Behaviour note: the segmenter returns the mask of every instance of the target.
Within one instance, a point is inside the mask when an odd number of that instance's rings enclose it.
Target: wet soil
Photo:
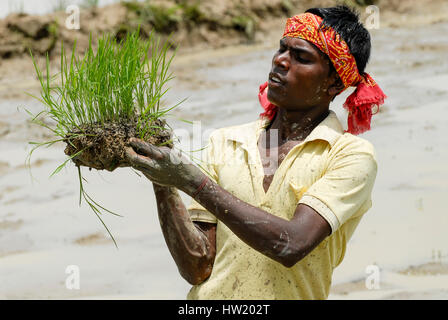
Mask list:
[[[67,145],[64,151],[68,156],[73,156],[72,160],[76,166],[83,166],[98,170],[103,170],[112,171],[119,167],[128,167],[129,163],[126,158],[125,153],[125,149],[129,144],[129,140],[133,137],[140,138],[145,141],[154,145],[166,145],[170,146],[171,134],[164,120],[159,119],[151,123],[151,129],[143,138],[139,136],[137,128],[137,121],[130,121],[117,123],[91,124],[75,129],[67,135],[65,141]]]

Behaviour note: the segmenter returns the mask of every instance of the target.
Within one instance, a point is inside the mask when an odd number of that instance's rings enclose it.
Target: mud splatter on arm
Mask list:
[[[201,283],[208,278],[212,270],[215,254],[215,243],[216,225],[208,223],[193,223],[187,210],[176,188],[157,185],[153,184],[156,197],[159,219],[163,234],[169,250],[175,261],[180,273],[185,280],[194,285]]]

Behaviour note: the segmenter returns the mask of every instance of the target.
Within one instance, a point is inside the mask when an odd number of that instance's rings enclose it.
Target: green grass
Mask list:
[[[109,34],[99,39],[96,52],[94,52],[91,39],[84,57],[80,59],[76,55],[76,44],[74,45],[71,56],[67,57],[62,45],[60,73],[54,76],[50,75],[50,62],[47,55],[45,76],[30,53],[42,90],[40,101],[47,107],[43,112],[57,123],[56,129],[49,129],[62,138],[74,128],[81,129],[81,125],[129,120],[138,117],[139,121],[139,132],[142,138],[148,131],[148,120],[158,118],[168,111],[160,109],[160,101],[167,91],[164,87],[168,81],[172,79],[172,75],[169,71],[169,67],[174,55],[168,58],[169,43],[162,44],[158,38],[152,36],[147,40],[140,40],[138,30],[131,33],[122,41],[118,42]]]
[[[152,28],[154,30],[160,34],[169,34],[176,31],[180,28],[188,27],[192,28],[199,24],[207,21],[207,17],[200,9],[200,1],[199,0],[192,2],[163,5],[149,1],[140,2],[132,1],[122,2],[123,5],[130,11],[135,13],[137,17],[136,22],[142,24],[149,24]]]
[[[71,55],[67,56],[63,44],[60,59],[60,72],[54,75],[50,74],[50,60],[47,54],[44,72],[40,69],[32,53],[30,53],[41,88],[41,96],[36,98],[44,105],[44,109],[37,116],[30,113],[33,122],[52,131],[56,139],[45,142],[29,142],[34,145],[28,156],[28,164],[33,152],[39,147],[52,145],[57,142],[71,143],[67,136],[75,130],[80,135],[87,134],[84,128],[93,125],[131,121],[137,121],[137,136],[142,138],[153,132],[152,121],[160,118],[179,104],[167,109],[162,109],[161,100],[168,90],[165,84],[174,77],[168,70],[175,53],[170,54],[170,46],[168,41],[164,42],[152,34],[145,41],[139,37],[139,30],[128,33],[124,40],[118,41],[110,35],[104,35],[96,42],[95,51],[90,37],[89,47],[81,58],[77,56],[75,42]],[[85,191],[80,167],[78,167],[80,190],[80,203],[83,198],[106,228],[116,245],[115,240],[101,218],[102,211],[113,213],[94,201]],[[85,150],[80,150],[75,154],[69,157],[53,172],[52,176],[65,167],[70,160]],[[52,119],[55,125],[51,126],[42,121],[42,117]]]

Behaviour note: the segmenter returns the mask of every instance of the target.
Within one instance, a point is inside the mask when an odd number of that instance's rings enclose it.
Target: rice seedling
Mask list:
[[[162,108],[161,100],[169,89],[165,84],[174,77],[168,70],[175,53],[170,54],[168,41],[164,42],[152,33],[147,40],[140,39],[138,31],[129,32],[123,40],[119,41],[109,34],[99,38],[94,50],[91,36],[88,48],[82,57],[77,56],[75,43],[68,57],[62,44],[60,60],[60,72],[54,75],[50,74],[50,61],[47,54],[44,74],[38,65],[32,53],[30,53],[41,88],[41,97],[36,97],[44,106],[44,110],[36,115],[31,114],[33,122],[52,131],[56,139],[45,142],[29,142],[34,145],[28,156],[28,162],[36,148],[52,145],[57,142],[64,142],[67,158],[51,175],[56,174],[69,163],[73,162],[78,170],[80,189],[80,204],[83,199],[100,220],[116,245],[115,239],[101,218],[103,212],[114,213],[100,205],[87,194],[84,188],[81,167],[112,171],[119,167],[129,166],[124,151],[131,137],[137,137],[155,145],[167,145],[172,147],[171,131],[163,117],[171,110],[179,105],[182,101],[170,108]],[[55,126],[50,126],[43,118],[51,119]]]

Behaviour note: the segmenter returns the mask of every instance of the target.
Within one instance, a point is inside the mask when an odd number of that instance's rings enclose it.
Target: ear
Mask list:
[[[331,75],[332,81],[327,90],[328,95],[334,97],[344,90],[344,85],[338,74],[334,71]]]

